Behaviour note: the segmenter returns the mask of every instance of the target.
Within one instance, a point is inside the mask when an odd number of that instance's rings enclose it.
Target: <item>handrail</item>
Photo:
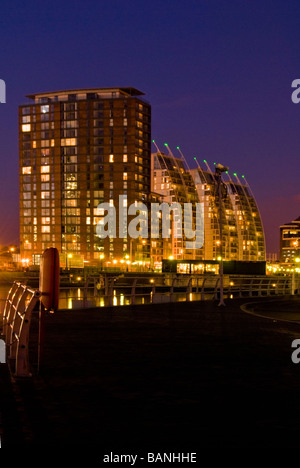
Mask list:
[[[29,347],[29,332],[32,313],[41,296],[41,292],[19,282],[14,282],[9,292],[7,297],[3,314],[3,327],[2,334],[5,340],[8,358],[14,363],[14,371],[16,377],[27,377],[31,376],[28,353]]]

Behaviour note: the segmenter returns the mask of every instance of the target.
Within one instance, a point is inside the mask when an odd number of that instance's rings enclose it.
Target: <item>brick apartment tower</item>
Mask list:
[[[97,208],[100,203],[105,202],[115,205],[118,225],[119,195],[127,195],[127,205],[137,202],[148,203],[150,194],[151,132],[151,106],[142,98],[143,92],[133,88],[98,88],[35,94],[27,96],[29,102],[19,107],[20,201],[20,247],[22,258],[26,258],[37,264],[40,256],[47,247],[57,247],[61,255],[61,263],[74,262],[80,259],[91,265],[97,265],[120,260],[130,256],[132,260],[149,261],[149,241],[131,240],[127,238],[113,238],[100,239],[96,234],[96,226],[103,214]]]

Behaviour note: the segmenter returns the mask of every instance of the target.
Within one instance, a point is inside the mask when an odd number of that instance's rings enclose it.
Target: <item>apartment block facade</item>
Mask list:
[[[56,247],[61,254],[61,263],[73,262],[80,257],[86,264],[97,265],[131,256],[131,260],[149,261],[150,253],[150,241],[140,242],[124,237],[108,237],[104,239],[97,236],[96,227],[103,217],[103,211],[98,205],[105,202],[115,207],[117,213],[133,203],[149,203],[151,168],[151,106],[143,98],[143,93],[135,88],[99,88],[34,94],[28,96],[28,103],[19,107],[20,212],[20,250],[23,258],[32,258],[33,263],[38,263],[39,257],[47,247]],[[116,216],[117,228],[119,233],[119,216]],[[121,199],[122,206],[118,206]]]

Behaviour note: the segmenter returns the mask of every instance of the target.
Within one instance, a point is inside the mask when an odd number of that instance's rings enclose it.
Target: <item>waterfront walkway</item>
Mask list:
[[[155,450],[196,451],[216,447],[298,447],[300,424],[300,366],[291,361],[291,340],[300,337],[300,321],[282,322],[279,315],[300,312],[300,298],[279,299],[261,298],[226,301],[226,307],[218,307],[217,302],[197,302],[60,311],[46,316],[46,338],[43,361],[40,371],[36,376],[36,346],[31,346],[31,360],[34,372],[32,379],[12,379],[5,364],[0,366],[0,427],[2,446],[51,447],[54,451],[60,447],[76,447],[76,451],[85,450],[107,453],[123,449],[132,454],[136,449]],[[32,322],[31,339],[35,341],[37,333],[37,315]],[[261,314],[266,309],[270,318],[254,315],[240,308],[246,302],[248,311]],[[272,310],[278,316],[272,318]]]

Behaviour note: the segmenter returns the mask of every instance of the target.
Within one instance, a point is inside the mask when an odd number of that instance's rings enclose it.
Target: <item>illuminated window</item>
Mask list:
[[[115,155],[111,154],[109,156],[109,162],[112,163],[114,162],[114,156]]]
[[[25,174],[31,174],[31,166],[26,166],[28,167],[23,167],[22,169],[22,173]]]
[[[77,138],[65,138],[61,139],[61,146],[75,146],[77,143]]]
[[[49,199],[50,197],[50,192],[48,191],[46,192],[41,192],[41,199]]]
[[[50,226],[44,225],[42,226],[41,227],[41,232],[44,233],[50,233]]]
[[[49,105],[42,105],[41,108],[41,113],[48,113],[49,111]]]
[[[123,180],[127,181],[127,172],[124,172],[123,175]]]
[[[128,162],[128,159],[127,154],[124,154],[123,157],[123,162]]]
[[[31,124],[22,124],[22,132],[30,132],[31,130]]]
[[[41,147],[49,147],[49,140],[41,140]]]
[[[115,206],[114,205],[113,199],[110,199],[109,201],[109,205],[111,206]]]
[[[55,140],[53,139],[51,139],[51,147],[54,147],[55,145]]]
[[[50,175],[48,174],[42,174],[41,177],[41,182],[48,182],[50,179]]]
[[[102,208],[94,208],[94,215],[103,216],[104,216],[104,214],[105,210]]]
[[[50,224],[50,217],[42,217],[41,220],[41,224]]]
[[[49,173],[50,171],[50,166],[48,165],[43,165],[45,166],[41,166],[41,173]]]

